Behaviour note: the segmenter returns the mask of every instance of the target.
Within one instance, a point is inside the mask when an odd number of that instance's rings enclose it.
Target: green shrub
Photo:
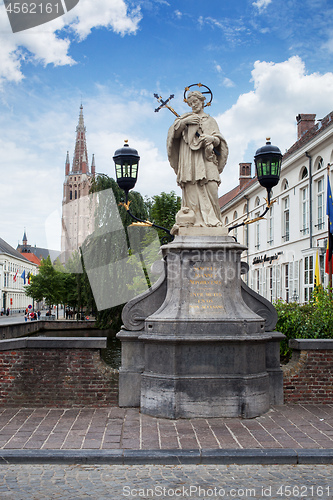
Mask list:
[[[301,305],[297,303],[286,303],[280,300],[274,304],[278,314],[278,321],[276,326],[276,330],[284,334],[287,338],[281,344],[281,358],[284,362],[290,359],[292,351],[288,345],[288,341],[293,338],[333,338],[333,310],[332,291],[318,287],[314,291],[308,304]]]

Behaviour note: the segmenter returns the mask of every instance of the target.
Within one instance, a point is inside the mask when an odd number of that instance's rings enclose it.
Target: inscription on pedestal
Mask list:
[[[191,315],[206,316],[213,316],[220,315],[224,312],[224,307],[222,303],[222,292],[221,294],[222,281],[219,270],[215,268],[214,263],[205,264],[199,263],[194,266],[191,269],[189,280],[189,312]]]

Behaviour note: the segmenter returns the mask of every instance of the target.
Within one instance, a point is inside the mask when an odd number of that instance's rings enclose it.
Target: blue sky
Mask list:
[[[232,2],[213,0],[206,2],[194,0],[98,0],[81,0],[75,8],[64,16],[39,27],[13,34],[3,4],[0,0],[0,138],[1,170],[0,199],[2,216],[0,236],[15,247],[26,229],[29,244],[58,248],[64,166],[67,149],[72,159],[80,104],[83,102],[89,159],[95,154],[97,171],[113,176],[113,154],[126,138],[141,156],[139,179],[136,189],[149,196],[165,191],[177,190],[174,174],[167,160],[165,143],[168,128],[174,117],[166,108],[154,114],[157,103],[152,95],[156,92],[165,97],[175,94],[172,104],[179,114],[188,109],[182,101],[184,86],[199,82],[211,87],[214,97],[209,113],[216,118],[229,146],[229,159],[221,180],[220,195],[238,184],[238,164],[243,161],[253,162],[253,153],[264,143],[267,135],[284,151],[296,141],[295,116],[300,113],[316,113],[318,120],[333,110],[333,8],[328,0],[240,0]]]

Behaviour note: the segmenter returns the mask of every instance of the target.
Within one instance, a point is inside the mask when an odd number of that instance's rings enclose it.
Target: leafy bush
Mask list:
[[[292,351],[287,344],[289,340],[295,338],[316,338],[320,339],[327,338],[333,338],[333,299],[331,290],[318,287],[314,291],[308,304],[301,305],[297,303],[286,303],[280,300],[274,304],[278,314],[278,321],[276,326],[276,330],[284,334],[287,338],[281,344],[281,358],[284,362],[290,359]]]

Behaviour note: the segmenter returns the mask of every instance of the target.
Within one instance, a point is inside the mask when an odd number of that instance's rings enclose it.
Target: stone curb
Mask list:
[[[0,450],[0,465],[9,464],[102,464],[135,465],[153,464],[166,465],[189,464],[291,464],[333,464],[333,449],[242,449],[182,450],[127,450],[121,449],[119,450]]]

